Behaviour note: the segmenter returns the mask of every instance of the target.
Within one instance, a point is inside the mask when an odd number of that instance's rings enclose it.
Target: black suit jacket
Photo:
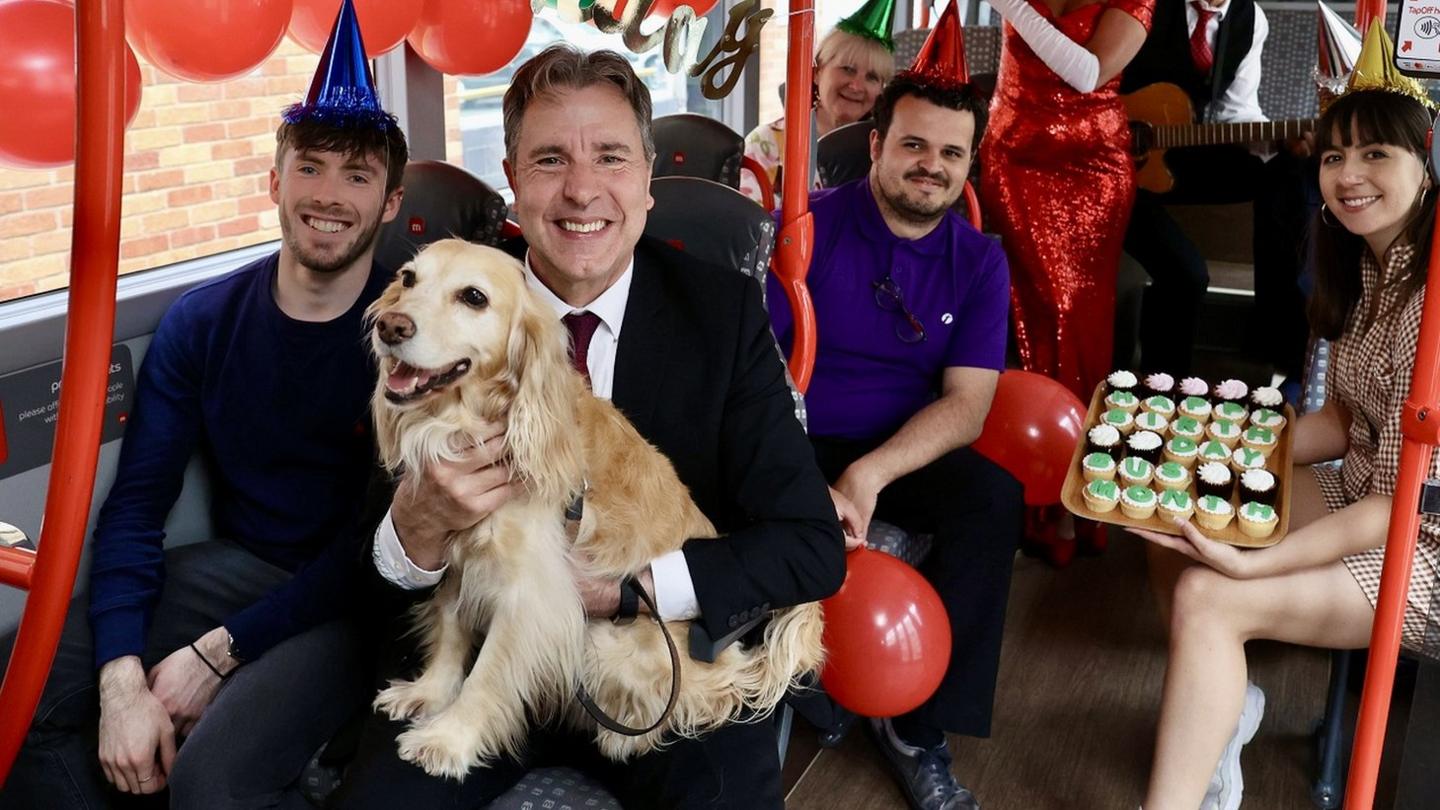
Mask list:
[[[670,459],[698,505],[723,536],[720,540],[692,539],[683,546],[701,612],[700,622],[712,638],[719,638],[763,612],[828,597],[840,587],[845,571],[843,539],[827,489],[803,430],[794,415],[794,406],[756,282],[740,272],[707,265],[655,239],[643,236],[635,251],[635,266],[616,361],[612,400],[643,436]],[[503,246],[513,255],[523,258],[526,244],[517,239]]]

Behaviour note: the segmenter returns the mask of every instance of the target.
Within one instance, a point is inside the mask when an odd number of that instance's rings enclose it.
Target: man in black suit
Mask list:
[[[528,285],[571,328],[577,362],[597,395],[611,398],[645,437],[665,454],[724,539],[687,542],[683,550],[658,558],[639,578],[666,620],[694,619],[712,638],[723,638],[764,612],[826,597],[838,589],[844,573],[843,542],[828,491],[794,411],[757,285],[741,273],[705,266],[655,240],[643,238],[653,157],[648,91],[623,58],[609,51],[588,55],[557,44],[519,68],[504,99],[506,169],[528,245],[516,243],[512,251],[525,262]],[[335,804],[344,809],[409,805],[481,807],[510,788],[531,764],[554,760],[593,767],[626,807],[782,808],[783,804],[773,728],[769,723],[736,724],[619,765],[600,761],[583,738],[537,729],[525,761],[503,761],[473,770],[462,783],[437,779],[397,757],[395,738],[404,726],[373,714]],[[441,578],[449,535],[476,523],[511,496],[499,442],[487,440],[461,461],[402,481],[375,535],[375,570],[396,587],[422,590]],[[615,617],[622,599],[618,581],[586,580],[579,583],[590,617]]]
[[[1176,186],[1164,195],[1139,189],[1126,236],[1125,249],[1153,279],[1144,299],[1141,329],[1141,367],[1148,371],[1189,373],[1200,307],[1209,283],[1207,262],[1163,207],[1176,204],[1253,202],[1255,289],[1258,314],[1249,333],[1259,358],[1271,362],[1277,372],[1298,383],[1308,334],[1299,284],[1305,227],[1308,221],[1307,188],[1315,186],[1316,163],[1308,159],[1311,140],[1298,138],[1260,154],[1252,143],[1175,148],[1164,157]],[[1123,74],[1121,89],[1126,94],[1158,82],[1176,84],[1189,95],[1198,123],[1238,123],[1267,121],[1260,106],[1261,54],[1269,30],[1265,15],[1256,0],[1157,0],[1152,26],[1144,45]]]

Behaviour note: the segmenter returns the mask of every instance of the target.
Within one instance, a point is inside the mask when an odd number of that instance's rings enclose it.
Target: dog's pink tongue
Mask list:
[[[399,394],[406,394],[412,391],[417,387],[422,371],[402,362],[397,365],[389,374],[386,381],[386,386],[389,391]]]

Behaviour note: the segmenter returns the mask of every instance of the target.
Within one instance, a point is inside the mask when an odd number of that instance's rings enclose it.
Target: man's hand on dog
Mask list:
[[[474,526],[509,500],[513,492],[509,470],[504,457],[504,426],[488,426],[482,441],[462,453],[457,461],[442,461],[416,474],[407,474],[400,484],[391,507],[391,516],[396,532],[407,555],[417,566],[430,570],[438,569],[446,560],[448,542],[451,534]]]
[[[589,561],[581,551],[572,557],[572,569],[586,614],[589,618],[611,618],[618,614],[620,602],[620,579],[592,575],[587,572]],[[640,584],[652,598],[655,592],[652,570],[648,567],[636,576]],[[649,613],[648,608],[642,600],[638,607],[640,613]]]

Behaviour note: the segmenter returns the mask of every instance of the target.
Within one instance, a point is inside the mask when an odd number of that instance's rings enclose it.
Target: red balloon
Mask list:
[[[395,0],[355,0],[356,11],[367,56],[375,58],[391,50],[399,44],[414,27],[421,13],[420,3]],[[341,0],[294,0],[294,7],[288,29],[289,36],[304,48],[316,54],[323,52],[340,8]]]
[[[0,3],[0,110],[6,111],[0,117],[0,162],[24,168],[53,168],[74,162],[75,154],[76,90],[75,10],[72,4],[47,0],[12,0]],[[142,80],[136,56],[125,48],[125,118],[127,127],[139,111]]]
[[[862,548],[847,554],[847,575],[839,592],[823,602],[827,658],[820,680],[831,697],[855,714],[870,717],[894,717],[918,707],[934,693],[948,668],[951,649],[950,626],[943,604],[932,586],[911,566],[887,554]]]
[[[1024,485],[1024,500],[1029,506],[1058,503],[1075,447],[1082,437],[1086,407],[1069,389],[1049,377],[1021,370],[1008,370],[1001,374],[993,402],[981,434],[973,444],[973,448],[1008,471]]]
[[[125,0],[126,37],[135,51],[158,69],[178,78],[201,82],[221,81],[243,75],[262,63],[279,45],[291,16],[292,0]]]
[[[533,16],[529,0],[425,0],[419,19],[407,39],[422,59],[441,73],[461,75],[479,75],[495,72],[510,63],[523,47],[529,34]]]

